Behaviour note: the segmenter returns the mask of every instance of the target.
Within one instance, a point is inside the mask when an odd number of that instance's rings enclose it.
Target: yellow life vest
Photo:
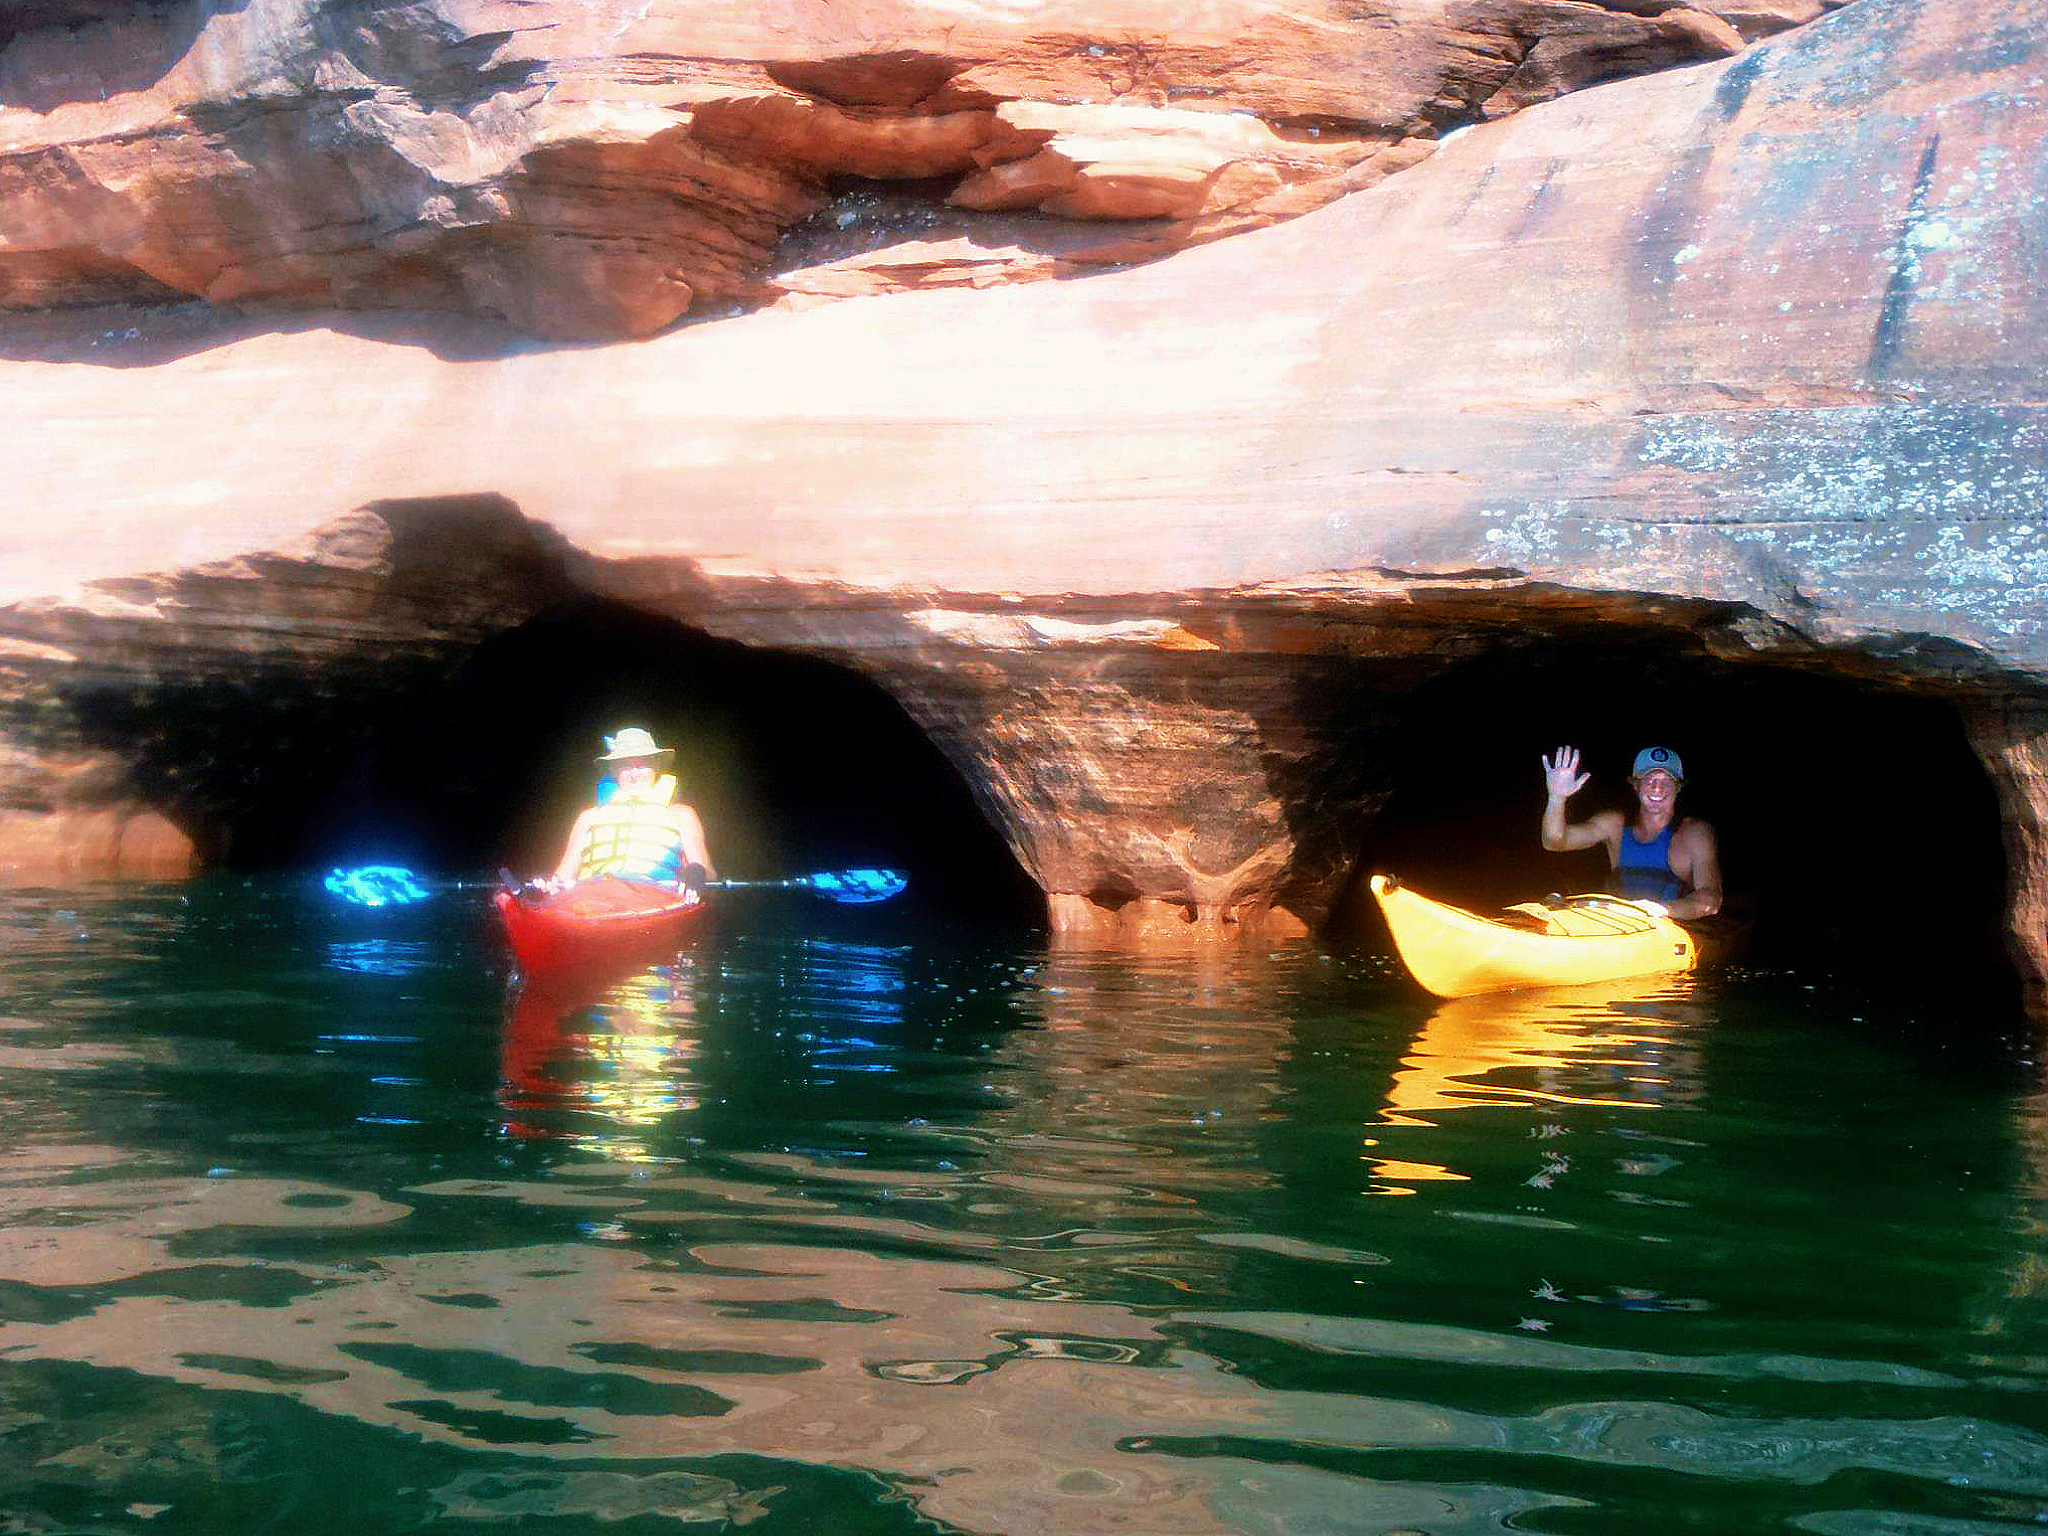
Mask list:
[[[674,775],[663,775],[645,796],[630,796],[622,790],[595,810],[577,854],[576,879],[607,875],[674,881],[682,874],[680,837],[667,811],[678,787]]]

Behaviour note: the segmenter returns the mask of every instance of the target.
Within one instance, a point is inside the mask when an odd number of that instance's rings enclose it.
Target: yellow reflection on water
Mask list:
[[[1496,993],[1444,1001],[1428,1017],[1393,1076],[1379,1125],[1432,1128],[1452,1111],[1509,1106],[1567,1106],[1618,1109],[1655,1109],[1698,1104],[1703,1090],[1703,1064],[1696,1036],[1700,1016],[1693,977],[1616,980],[1579,987]],[[1406,1194],[1415,1181],[1460,1181],[1467,1176],[1437,1164],[1385,1160],[1369,1152],[1364,1159],[1381,1182],[1379,1193]]]
[[[518,982],[508,994],[500,1046],[500,1133],[508,1138],[558,1141],[622,1162],[666,1161],[653,1144],[707,1101],[704,1054],[708,1032],[720,1026],[718,1001],[726,978],[716,953],[688,951],[626,976],[571,975]],[[799,1052],[814,1081],[897,1070],[887,1056],[902,1024],[907,987],[901,950],[893,946],[809,939],[795,946],[769,984],[777,1003],[773,1030],[783,1049]],[[724,1019],[727,1045],[748,1028],[745,1020]]]
[[[504,1117],[500,1133],[512,1139],[558,1139],[625,1163],[652,1160],[644,1132],[701,1105],[701,1087],[695,1062],[701,1048],[697,1022],[697,958],[685,955],[614,982],[593,1001],[569,991],[519,985],[511,995],[501,1039],[499,1105]],[[590,1129],[567,1129],[581,1120]]]
[[[1392,1081],[1382,1124],[1431,1125],[1430,1115],[1468,1107],[1524,1102],[1649,1109],[1699,1099],[1701,1065],[1693,1031],[1692,982],[1636,982],[1493,994],[1445,1001],[1429,1016]]]

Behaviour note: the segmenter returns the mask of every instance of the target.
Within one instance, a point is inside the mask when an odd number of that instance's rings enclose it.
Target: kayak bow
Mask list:
[[[1369,882],[1404,964],[1424,989],[1446,998],[1527,987],[1564,986],[1691,969],[1697,960],[1694,940],[1682,927],[1637,903],[1606,895],[1585,895],[1514,905],[1495,917],[1482,916],[1421,896],[1390,876],[1374,875]]]
[[[541,894],[503,887],[492,894],[519,969],[529,974],[604,963],[654,949],[680,938],[709,908],[704,898],[660,882],[601,877],[582,881],[560,892]]]

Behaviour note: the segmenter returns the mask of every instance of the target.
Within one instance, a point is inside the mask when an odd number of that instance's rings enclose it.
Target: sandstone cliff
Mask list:
[[[1912,800],[1879,752],[1895,702],[1952,719],[2002,831],[2008,933],[2031,978],[2048,976],[2042,521],[2048,7],[1860,0],[1844,8],[1561,4],[1414,5],[1353,21],[1239,8],[1188,24],[1091,12],[1026,38],[986,18],[932,36],[831,11],[744,39],[675,8],[518,28],[486,6],[406,10],[405,48],[304,8],[246,6],[126,55],[126,22],[18,35],[6,55],[7,293],[5,385],[19,466],[1,549],[12,814],[46,828],[87,813],[164,815],[205,852],[227,846],[238,815],[364,720],[367,698],[426,686],[485,637],[592,593],[733,640],[833,657],[884,685],[954,764],[1070,929],[1199,928],[1328,918],[1423,739],[1442,764],[1571,719],[1714,726],[1727,779],[1795,787],[1828,770]],[[973,232],[831,257],[831,282],[776,262],[776,231],[835,196],[872,202],[891,177],[943,209],[1062,221],[1024,264]],[[1102,87],[1113,40],[1149,23],[1172,88]],[[975,284],[1006,275],[1068,272],[1113,231],[1115,255],[1177,253],[1071,282]],[[1884,824],[1931,858],[1954,797]],[[802,309],[770,301],[892,282],[933,288]],[[661,331],[708,297],[770,308]],[[490,317],[539,333],[649,338],[600,346],[538,345]],[[50,85],[93,58],[108,99]],[[1602,76],[1691,58],[1710,61],[1558,95]],[[65,125],[119,107],[89,143]]]
[[[1818,16],[1823,0],[1380,0],[1371,4],[1093,0],[1023,8],[865,1],[749,9],[684,0],[539,5],[508,0],[419,0],[363,6],[323,0],[253,0],[233,6],[189,2],[158,6],[61,4],[15,7],[0,64],[0,304],[24,308],[128,298],[435,308],[501,317],[542,336],[611,339],[655,333],[683,315],[795,296],[1056,274],[1158,254],[1293,215],[1415,163],[1449,125],[1493,118],[1597,81],[1734,54],[1751,38]]]

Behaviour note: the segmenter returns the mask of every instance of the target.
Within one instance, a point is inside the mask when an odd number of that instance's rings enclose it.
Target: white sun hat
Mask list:
[[[601,763],[659,758],[665,761],[673,760],[673,749],[660,747],[649,732],[639,727],[626,727],[616,734],[603,738],[608,751],[595,760]]]

